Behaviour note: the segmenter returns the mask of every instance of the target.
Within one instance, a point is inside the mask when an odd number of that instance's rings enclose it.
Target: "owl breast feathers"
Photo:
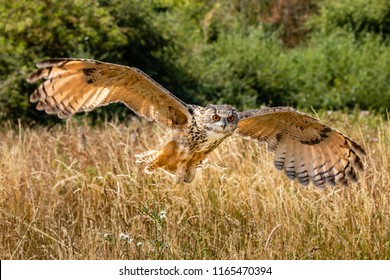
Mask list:
[[[186,104],[157,83],[139,69],[86,59],[48,59],[37,64],[38,69],[28,77],[27,81],[32,83],[43,78],[44,82],[30,95],[30,102],[37,103],[36,108],[50,114],[55,114],[61,118],[67,118],[78,112],[90,111],[97,107],[107,105],[114,102],[122,102],[138,115],[167,127],[174,132],[173,139],[158,150],[147,151],[136,156],[136,161],[146,163],[145,171],[149,173],[161,168],[176,175],[176,183],[190,182],[194,180],[197,166],[225,139],[233,134],[249,138],[256,141],[267,143],[268,150],[275,153],[274,166],[279,170],[283,170],[289,179],[296,180],[303,185],[307,185],[311,182],[318,187],[340,184],[346,185],[351,181],[357,181],[356,171],[363,171],[362,157],[366,155],[362,147],[342,133],[312,117],[290,107],[273,107],[240,112],[230,105],[209,105],[205,107]]]

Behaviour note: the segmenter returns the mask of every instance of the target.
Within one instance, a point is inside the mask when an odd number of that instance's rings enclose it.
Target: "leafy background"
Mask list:
[[[200,104],[213,103],[232,103],[240,110],[262,106],[290,105],[305,108],[324,108],[328,110],[347,110],[355,108],[377,112],[385,112],[390,106],[390,48],[389,44],[390,24],[390,2],[386,0],[320,0],[263,0],[202,1],[196,0],[154,0],[98,1],[62,0],[12,1],[0,0],[0,47],[2,51],[0,58],[0,121],[16,122],[20,120],[29,124],[59,121],[55,117],[49,118],[34,109],[28,100],[28,95],[37,85],[28,85],[25,79],[40,60],[52,57],[75,57],[90,58],[139,67],[162,85],[187,102]],[[114,113],[124,118],[130,112],[122,106],[112,106],[89,114],[95,118]]]

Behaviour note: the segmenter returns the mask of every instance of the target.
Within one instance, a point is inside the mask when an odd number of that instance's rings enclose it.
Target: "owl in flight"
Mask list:
[[[279,170],[283,170],[289,179],[296,179],[303,185],[308,185],[310,181],[317,187],[339,184],[347,185],[349,181],[357,181],[356,170],[363,171],[361,157],[365,157],[365,152],[361,146],[335,129],[320,122],[319,120],[290,107],[278,107],[258,109],[240,112],[230,105],[208,105],[204,107],[186,104],[164,88],[139,69],[87,59],[48,59],[37,64],[38,69],[28,77],[27,82],[32,83],[42,78],[46,80],[30,95],[30,102],[37,103],[36,108],[50,114],[57,114],[59,118],[67,118],[78,112],[90,111],[97,107],[107,105],[113,102],[122,102],[138,115],[167,127],[173,131],[173,139],[158,150],[147,151],[136,156],[138,162],[146,162],[145,170],[149,173],[161,168],[176,175],[176,183],[193,182],[197,168],[211,151],[234,133],[261,142],[266,142],[269,151],[275,152],[274,166]]]

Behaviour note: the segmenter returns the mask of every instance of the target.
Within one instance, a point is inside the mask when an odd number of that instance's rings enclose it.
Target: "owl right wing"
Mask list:
[[[346,185],[349,180],[356,181],[356,170],[363,171],[363,165],[360,158],[366,155],[362,147],[335,129],[322,123],[317,119],[289,107],[274,107],[248,111],[240,112],[237,133],[242,136],[246,136],[261,142],[266,142],[269,150],[275,152],[274,166],[279,170],[284,170],[285,174],[291,179],[297,179],[302,185],[308,185],[311,180],[316,187],[323,187],[327,184],[334,185],[338,183]]]
[[[183,102],[153,80],[139,69],[87,59],[48,59],[37,64],[38,69],[28,77],[27,82],[32,83],[42,78],[46,80],[30,95],[30,101],[37,104],[36,108],[50,114],[56,114],[61,118],[67,118],[78,112],[90,111],[97,107],[107,105],[113,102],[122,102],[137,114],[149,120],[154,120],[170,128],[178,128],[188,125],[192,117],[189,107]]]

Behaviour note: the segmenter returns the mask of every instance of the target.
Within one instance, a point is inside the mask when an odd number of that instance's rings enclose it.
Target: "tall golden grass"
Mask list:
[[[359,183],[346,187],[317,189],[313,186],[303,187],[292,181],[273,167],[273,155],[266,152],[265,146],[233,136],[220,146],[198,172],[194,183],[178,186],[172,184],[174,178],[162,171],[151,175],[145,174],[142,166],[135,164],[134,155],[162,144],[170,138],[165,129],[134,118],[126,124],[118,122],[92,127],[84,120],[71,119],[66,125],[49,128],[28,128],[20,124],[17,128],[4,124],[0,136],[0,259],[390,259],[390,195],[389,190],[390,124],[379,117],[361,114],[322,113],[321,117],[328,123],[332,124],[364,146],[368,155],[364,162],[366,171],[360,175]]]

